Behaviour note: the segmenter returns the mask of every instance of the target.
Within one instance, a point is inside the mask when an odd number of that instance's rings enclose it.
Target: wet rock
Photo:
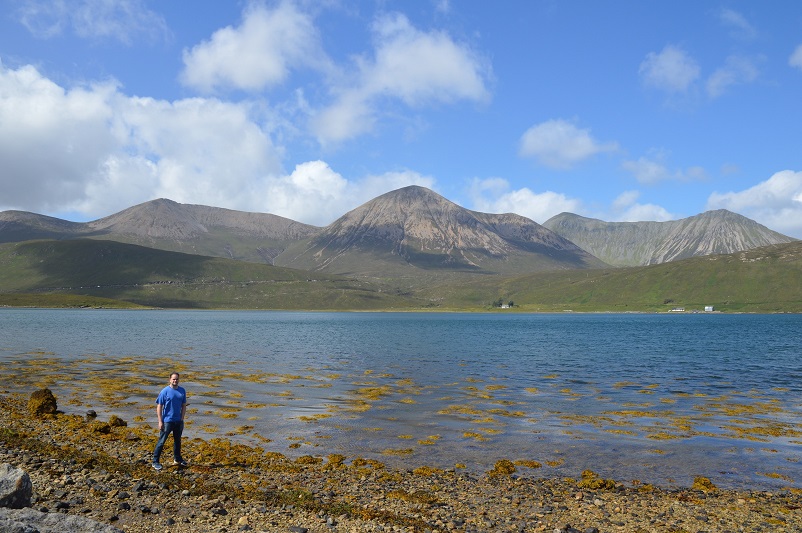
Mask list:
[[[51,415],[57,413],[57,404],[56,399],[52,392],[46,388],[32,392],[28,404],[28,408],[31,414],[36,417],[41,417],[45,415]]]
[[[30,506],[33,489],[31,479],[26,472],[6,463],[0,464],[0,507],[5,507],[17,509]]]

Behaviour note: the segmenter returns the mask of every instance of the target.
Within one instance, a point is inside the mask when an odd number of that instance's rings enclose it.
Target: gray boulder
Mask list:
[[[16,468],[9,464],[5,463],[0,464],[0,507],[19,509],[30,506],[33,489],[31,480],[28,474],[23,470]]]
[[[44,513],[30,508],[20,509],[0,509],[0,531],[11,533],[124,533],[120,529],[104,524],[85,517],[58,513]]]

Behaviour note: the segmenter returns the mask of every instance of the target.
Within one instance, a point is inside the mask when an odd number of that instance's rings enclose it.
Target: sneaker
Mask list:
[[[152,465],[153,468],[158,471],[162,470],[162,468],[163,468],[161,464],[157,462],[153,462]]]
[[[173,463],[175,465],[184,467],[188,466],[188,463],[182,459],[180,460],[174,460]]]

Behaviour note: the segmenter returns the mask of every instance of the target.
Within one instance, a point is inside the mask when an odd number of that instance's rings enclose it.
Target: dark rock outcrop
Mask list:
[[[0,507],[19,509],[30,506],[33,489],[31,480],[28,474],[24,471],[6,463],[0,464]]]

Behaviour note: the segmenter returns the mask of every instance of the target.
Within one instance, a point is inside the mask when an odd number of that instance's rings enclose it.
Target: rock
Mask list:
[[[87,421],[90,421],[96,418],[98,416],[97,415],[96,411],[90,409],[90,410],[87,411],[85,416]]]
[[[85,517],[58,513],[44,513],[28,508],[23,509],[0,509],[0,531],[51,533],[122,533],[121,529],[101,523]]]
[[[109,420],[108,424],[112,427],[127,427],[127,422],[124,420],[115,415],[112,415]]]
[[[0,465],[0,507],[5,507],[17,509],[30,506],[33,489],[31,480],[28,474],[24,471],[6,463]]]
[[[46,388],[35,391],[31,395],[28,404],[28,408],[32,415],[39,417],[54,414],[57,412],[57,404],[56,399],[52,392]]]

